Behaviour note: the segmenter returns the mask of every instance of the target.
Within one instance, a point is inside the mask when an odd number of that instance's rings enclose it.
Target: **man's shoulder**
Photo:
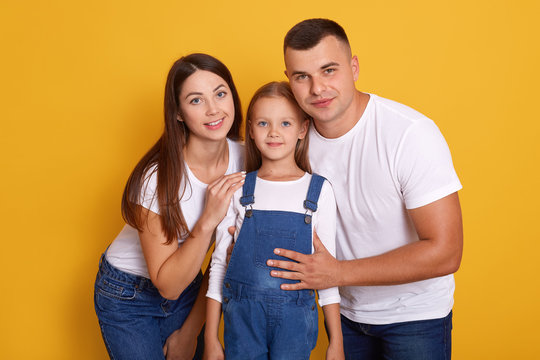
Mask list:
[[[371,98],[373,102],[373,108],[377,116],[383,116],[388,121],[398,121],[413,123],[420,121],[432,121],[423,114],[409,106],[403,104],[394,100],[387,99],[376,95],[370,94]]]

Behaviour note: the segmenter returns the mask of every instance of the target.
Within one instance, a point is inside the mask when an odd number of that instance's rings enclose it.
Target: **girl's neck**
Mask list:
[[[189,138],[183,150],[184,160],[187,164],[195,176],[201,181],[208,184],[212,182],[224,174],[228,167],[229,159],[228,144],[226,139],[218,141],[202,141],[197,138],[193,137]]]
[[[291,181],[296,180],[304,176],[305,172],[304,170],[300,169],[294,160],[283,162],[285,161],[276,162],[270,161],[266,161],[263,158],[261,167],[258,171],[257,176],[262,179],[272,181]]]

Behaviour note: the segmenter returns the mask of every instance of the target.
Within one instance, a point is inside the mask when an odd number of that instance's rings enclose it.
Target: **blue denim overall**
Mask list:
[[[272,253],[275,247],[284,248],[307,254],[312,253],[312,236],[311,213],[317,210],[317,204],[324,178],[313,173],[304,205],[306,214],[284,211],[262,210],[252,209],[257,172],[251,172],[246,175],[241,202],[245,209],[245,217],[229,263],[223,286],[223,301],[225,356],[226,360],[245,359],[292,359],[296,360],[309,359],[310,353],[316,344],[318,329],[318,313],[313,290],[285,291],[280,289],[281,283],[293,283],[297,281],[271,277],[270,272],[273,268],[266,265],[267,259],[285,259]]]

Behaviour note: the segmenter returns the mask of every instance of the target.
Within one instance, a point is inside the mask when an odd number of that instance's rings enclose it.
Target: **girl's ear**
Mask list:
[[[298,136],[298,139],[304,139],[307,133],[309,126],[310,122],[309,119],[304,119],[301,125],[301,130]]]
[[[177,120],[180,122],[183,122],[183,120],[180,114],[178,112],[177,116]]]

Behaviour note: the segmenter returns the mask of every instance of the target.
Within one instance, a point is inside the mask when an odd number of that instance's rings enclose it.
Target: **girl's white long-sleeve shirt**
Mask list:
[[[251,208],[258,210],[265,210],[288,211],[304,214],[306,210],[303,206],[311,179],[311,174],[306,173],[302,178],[291,181],[269,181],[257,177],[254,193],[255,201]],[[232,226],[236,227],[234,239],[238,237],[244,218],[245,209],[240,203],[242,188],[234,194],[226,216],[217,228],[215,248],[212,257],[208,291],[206,296],[220,302],[222,301],[222,287],[227,268],[226,257],[227,249],[233,240],[227,229]],[[322,187],[318,203],[318,208],[312,217],[312,234],[314,230],[328,251],[334,256],[336,252],[336,205],[333,190],[329,182],[325,181]],[[340,295],[337,287],[319,290],[319,305],[323,306],[340,302]]]

